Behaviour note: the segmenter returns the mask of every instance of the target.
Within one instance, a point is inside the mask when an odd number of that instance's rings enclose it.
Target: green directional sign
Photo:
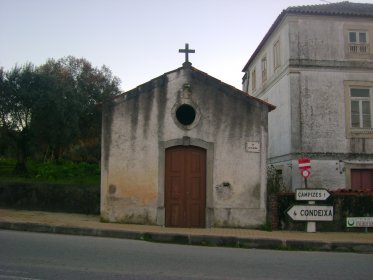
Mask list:
[[[346,225],[348,228],[355,227],[373,227],[373,217],[348,217],[346,220]]]

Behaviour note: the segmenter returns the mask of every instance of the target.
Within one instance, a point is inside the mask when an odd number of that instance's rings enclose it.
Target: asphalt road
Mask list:
[[[26,280],[47,279],[131,279],[135,280],[146,279],[282,279],[340,279],[373,279],[373,254],[306,252],[299,252],[226,248],[190,246],[152,243],[132,240],[88,237],[8,231],[0,231],[0,279]]]

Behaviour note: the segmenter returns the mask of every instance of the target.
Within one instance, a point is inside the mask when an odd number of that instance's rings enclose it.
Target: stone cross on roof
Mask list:
[[[195,53],[195,50],[191,49],[189,49],[189,45],[187,42],[185,45],[185,49],[179,49],[179,53],[185,53],[185,63],[184,61],[183,66],[186,65],[191,65],[191,63],[189,61],[189,53]]]

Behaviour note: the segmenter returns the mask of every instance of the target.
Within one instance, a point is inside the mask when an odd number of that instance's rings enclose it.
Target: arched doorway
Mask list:
[[[192,146],[177,146],[166,149],[165,162],[165,225],[172,227],[205,227],[206,191],[206,150],[204,149]]]

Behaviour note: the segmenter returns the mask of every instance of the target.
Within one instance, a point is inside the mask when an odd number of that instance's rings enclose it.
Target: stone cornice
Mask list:
[[[300,59],[290,59],[289,62],[289,67],[308,68],[313,68],[336,69],[347,69],[366,70],[370,70],[370,72],[373,68],[373,61],[361,60],[346,61],[328,60],[320,60]]]

